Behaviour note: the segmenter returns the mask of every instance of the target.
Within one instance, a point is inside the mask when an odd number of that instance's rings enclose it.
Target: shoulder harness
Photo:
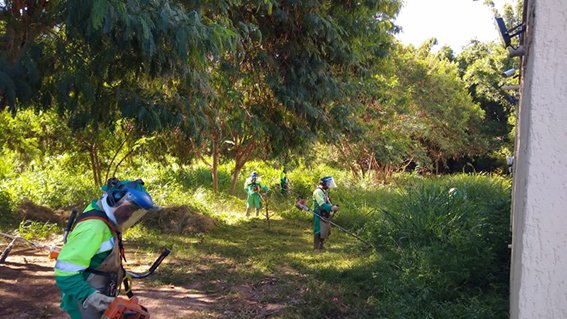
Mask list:
[[[119,243],[120,255],[123,260],[126,261],[124,249],[122,239],[122,235],[115,224],[108,217],[105,212],[95,209],[90,211],[80,214],[77,218],[74,224],[73,229],[78,223],[89,220],[95,219],[103,221],[107,225],[118,240]],[[98,275],[102,275],[108,277],[112,280],[113,274],[102,271],[97,270],[89,267],[85,270]],[[128,296],[131,297],[133,296],[128,279],[126,276],[123,280],[124,285]],[[123,267],[123,271],[125,271]]]

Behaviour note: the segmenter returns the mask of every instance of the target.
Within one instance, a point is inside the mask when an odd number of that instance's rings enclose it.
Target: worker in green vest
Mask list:
[[[280,179],[281,193],[286,196],[289,190],[289,181],[285,167],[284,167],[281,174],[280,175]]]
[[[121,181],[113,177],[103,188],[104,193],[101,198],[92,201],[78,217],[73,228],[60,252],[55,265],[56,284],[62,293],[61,308],[70,314],[71,319],[99,319],[116,296],[125,274],[122,264],[124,254],[121,233],[139,219],[146,212],[139,209],[153,209],[153,201],[145,188],[142,180],[130,181]]]
[[[313,191],[314,213],[314,250],[320,250],[324,249],[324,242],[330,235],[330,221],[334,213],[338,210],[338,206],[333,204],[329,196],[329,192],[330,188],[335,188],[337,187],[332,176],[326,176],[321,179],[317,188]]]
[[[269,188],[261,183],[259,174],[253,171],[250,176],[245,182],[244,189],[247,193],[246,217],[249,217],[251,209],[255,209],[256,216],[259,216],[259,211],[262,206],[262,202],[261,193],[265,194],[268,192]]]

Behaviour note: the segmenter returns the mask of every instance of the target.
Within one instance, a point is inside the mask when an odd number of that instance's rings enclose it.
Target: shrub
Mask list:
[[[11,228],[18,224],[18,217],[14,210],[15,208],[15,204],[8,192],[4,191],[0,188],[0,226],[5,226],[3,227]]]
[[[375,292],[377,299],[383,302],[378,309],[386,317],[427,318],[505,318],[507,314],[509,252],[507,246],[510,241],[510,182],[500,177],[478,175],[461,175],[452,177],[422,180],[413,178],[413,184],[406,180],[395,198],[383,212],[382,218],[367,224],[367,231],[385,254],[379,267],[381,284]]]

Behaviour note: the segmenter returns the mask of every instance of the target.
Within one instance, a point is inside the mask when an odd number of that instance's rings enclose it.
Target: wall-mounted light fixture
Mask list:
[[[520,35],[521,33],[525,31],[523,23],[512,28],[512,29],[508,30],[502,17],[496,17],[496,22],[502,38],[506,47],[508,48],[510,57],[525,55],[525,48],[521,45],[515,47],[511,45],[511,39],[516,36]]]
[[[502,76],[507,78],[510,77],[514,76],[514,75],[516,71],[516,69],[515,68],[511,68],[507,70],[506,70],[501,73]]]
[[[513,46],[508,47],[509,55],[511,57],[521,56],[525,55],[525,49],[523,45],[520,45],[516,47],[511,47]]]
[[[520,34],[524,31],[524,24],[521,24],[509,30],[507,28],[504,21],[502,17],[496,17],[495,19],[505,45],[505,47],[507,47],[511,46],[511,38]],[[510,33],[513,32],[515,33]]]

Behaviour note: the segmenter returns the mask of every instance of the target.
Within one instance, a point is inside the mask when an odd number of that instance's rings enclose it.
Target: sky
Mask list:
[[[449,45],[455,53],[459,54],[466,45],[474,38],[482,42],[493,41],[500,41],[500,35],[495,23],[494,15],[489,7],[483,4],[482,0],[477,1],[469,0],[403,0],[404,4],[395,22],[403,30],[395,36],[404,44],[418,46],[432,37],[437,37],[438,45],[432,50],[438,49],[445,45]],[[512,3],[512,0],[493,0],[498,11],[502,13],[502,8],[505,3]]]

